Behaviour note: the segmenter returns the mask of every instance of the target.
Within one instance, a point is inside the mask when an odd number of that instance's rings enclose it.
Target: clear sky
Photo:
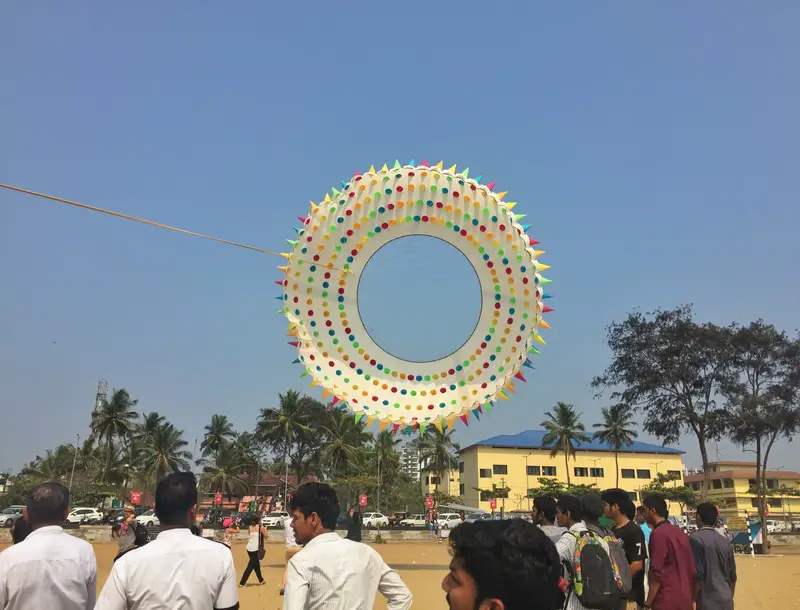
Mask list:
[[[457,430],[462,443],[539,426],[544,412],[559,400],[575,403],[591,425],[604,402],[594,400],[587,383],[608,364],[603,328],[632,309],[695,303],[697,317],[723,323],[761,318],[793,332],[800,310],[797,180],[800,157],[798,2],[592,2],[271,3],[252,2],[16,2],[0,8],[0,181],[275,250],[283,250],[308,202],[370,164],[422,158],[469,167],[511,193],[552,266],[552,329],[527,385],[488,417]],[[0,468],[15,468],[51,446],[85,436],[98,377],[130,391],[143,411],[158,410],[184,431],[191,445],[213,413],[226,413],[240,429],[253,427],[259,407],[275,405],[279,391],[308,388],[285,337],[286,321],[275,314],[279,259],[90,213],[3,191],[0,202]],[[369,326],[384,345],[424,359],[459,345],[469,331],[476,293],[468,271],[446,272],[453,252],[401,243],[369,275],[362,297]],[[798,448],[783,443],[773,465],[800,469]],[[401,321],[410,317],[434,320],[417,335],[405,336]],[[710,457],[740,458],[737,450],[723,444]],[[696,464],[695,443],[687,437],[681,445]]]

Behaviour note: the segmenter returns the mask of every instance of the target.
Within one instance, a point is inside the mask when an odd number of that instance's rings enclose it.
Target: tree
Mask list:
[[[445,470],[457,467],[458,463],[457,455],[460,450],[460,445],[452,439],[453,429],[440,430],[434,426],[428,426],[423,434],[417,438],[420,452],[420,462],[425,465],[424,469],[436,473],[437,479],[435,491],[439,491],[439,483]]]
[[[620,473],[619,468],[619,452],[624,447],[630,447],[633,443],[633,439],[637,438],[638,433],[630,427],[634,424],[631,407],[623,403],[619,403],[607,408],[602,408],[603,423],[594,423],[593,427],[599,429],[593,434],[594,438],[612,447],[614,451],[615,461],[616,487],[619,488]]]
[[[556,479],[544,477],[537,478],[538,487],[534,489],[529,490],[528,497],[550,496],[556,498],[566,495],[572,495],[578,497],[591,493],[597,493],[598,490],[595,484],[566,484]]]
[[[200,465],[204,468],[200,478],[201,485],[205,488],[214,492],[221,491],[227,494],[229,501],[234,494],[243,495],[248,491],[249,487],[243,475],[252,465],[250,461],[251,457],[243,451],[241,445],[224,442],[215,449],[208,449],[214,452],[212,460],[200,459]]]
[[[218,414],[213,414],[210,423],[205,426],[204,438],[200,445],[200,448],[203,456],[217,453],[224,445],[232,440],[235,436],[235,432],[226,415]]]
[[[564,454],[566,467],[567,485],[571,482],[569,471],[569,457],[575,455],[576,445],[589,441],[590,437],[585,432],[585,426],[580,421],[580,414],[576,413],[574,405],[558,402],[554,407],[552,412],[545,412],[546,419],[541,424],[546,432],[542,442],[543,446],[551,448],[550,456],[554,457],[562,450]]]
[[[679,503],[681,515],[685,506],[694,506],[698,505],[696,492],[690,487],[685,485],[677,485],[677,482],[681,479],[680,474],[672,474],[658,473],[655,478],[650,483],[639,490],[640,495],[643,500],[648,495],[656,494],[660,495],[669,501]]]
[[[356,423],[352,415],[338,409],[328,409],[326,420],[321,426],[324,437],[323,452],[324,473],[331,479],[342,472],[348,461],[354,456],[356,451],[367,443],[371,436],[364,426],[363,419]]]
[[[789,438],[800,429],[800,407],[797,402],[800,395],[800,342],[790,340],[784,332],[780,332],[773,326],[758,320],[745,327],[737,328],[733,335],[734,367],[736,374],[723,389],[731,416],[729,435],[733,441],[754,452],[756,459],[756,470],[754,487],[764,540],[763,547],[768,553],[768,532],[766,526],[766,499],[770,492],[767,487],[765,475],[771,450],[780,437]]]
[[[154,474],[156,483],[160,482],[168,472],[180,471],[189,469],[189,461],[192,457],[190,452],[184,449],[189,444],[183,438],[183,431],[175,428],[172,424],[164,422],[155,431],[151,443],[142,445],[142,455],[144,467],[148,473]]]
[[[103,398],[101,403],[91,416],[91,429],[93,437],[99,442],[105,440],[106,452],[106,464],[102,474],[104,479],[108,477],[114,452],[114,444],[117,440],[122,441],[130,436],[134,426],[134,422],[138,415],[134,409],[139,400],[133,400],[125,389],[113,390],[110,400]]]
[[[666,443],[676,443],[684,431],[690,431],[697,438],[704,471],[703,498],[707,497],[710,479],[707,443],[722,438],[729,420],[725,410],[717,406],[715,396],[728,381],[732,364],[731,327],[723,328],[710,323],[698,324],[693,319],[691,306],[685,305],[669,311],[661,310],[645,314],[639,312],[631,313],[624,321],[612,323],[607,330],[607,343],[612,352],[612,361],[603,374],[593,380],[592,385],[600,393],[607,389],[612,390],[611,397],[641,410],[645,414],[644,429]]]

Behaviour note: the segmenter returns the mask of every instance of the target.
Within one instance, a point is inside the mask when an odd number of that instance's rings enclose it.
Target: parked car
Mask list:
[[[267,527],[283,527],[285,522],[290,519],[290,515],[285,511],[273,511],[268,514],[262,517],[261,524]]]
[[[406,512],[402,511],[395,511],[389,516],[390,526],[396,526],[400,524],[400,522],[409,516]]]
[[[14,523],[23,516],[23,511],[26,506],[18,505],[12,505],[0,512],[0,527],[13,527]]]
[[[447,525],[448,528],[452,528],[461,523],[462,520],[459,514],[453,513],[444,513],[437,516],[436,521],[437,525]]]
[[[388,527],[389,523],[389,519],[384,515],[380,513],[373,512],[371,513],[365,513],[363,517],[363,523],[362,521],[364,527]]]
[[[153,509],[149,509],[144,512],[140,515],[135,517],[135,521],[145,526],[159,526],[160,522]]]
[[[472,523],[473,522],[485,520],[492,520],[492,515],[489,513],[482,512],[484,513],[470,513],[465,517],[464,522]]]
[[[400,526],[411,527],[418,527],[423,528],[426,526],[427,522],[426,518],[424,514],[413,514],[404,519],[401,520],[399,524]]]
[[[76,507],[71,510],[66,519],[67,523],[78,524],[100,524],[103,520],[103,516],[101,512],[94,508],[82,507]]]

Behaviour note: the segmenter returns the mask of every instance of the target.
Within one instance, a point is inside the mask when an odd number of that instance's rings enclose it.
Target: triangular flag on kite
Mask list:
[[[459,416],[463,423],[468,427],[469,426],[468,417],[468,413],[470,412],[467,412],[467,414]]]
[[[457,170],[457,166],[455,165],[454,165],[447,169],[448,172],[455,174]]]
[[[520,380],[523,382],[527,382],[525,378],[522,374],[521,371],[518,371],[514,376],[515,378]]]

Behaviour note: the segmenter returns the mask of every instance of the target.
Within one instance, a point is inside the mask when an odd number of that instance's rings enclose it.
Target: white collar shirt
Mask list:
[[[87,542],[64,532],[60,526],[45,526],[35,530],[22,542],[12,546],[0,553],[0,608],[7,610],[28,610],[32,608],[44,608],[63,610],[91,610],[95,605],[97,573],[96,559],[92,546]]]
[[[211,610],[234,609],[239,607],[235,570],[230,549],[223,544],[196,536],[187,527],[163,531],[150,543],[128,552],[116,561],[109,577],[97,601],[96,610],[151,610],[168,608],[172,610]]]
[[[342,538],[333,531],[318,536],[306,544],[304,548],[291,559],[287,567],[287,576],[283,610],[372,610],[378,590],[386,598],[388,610],[408,610],[412,603],[412,595],[397,573],[385,563],[379,553],[367,545]]]
[[[567,562],[574,567],[574,556],[577,546],[577,540],[575,536],[565,531],[557,541],[556,546],[560,559]],[[586,610],[573,591],[568,594],[569,600],[566,606],[566,610]],[[582,521],[571,526],[567,531],[578,533],[589,531],[584,522]],[[609,551],[607,543],[602,539],[600,543],[604,550],[608,553]],[[564,579],[569,580],[569,576],[565,574]]]

